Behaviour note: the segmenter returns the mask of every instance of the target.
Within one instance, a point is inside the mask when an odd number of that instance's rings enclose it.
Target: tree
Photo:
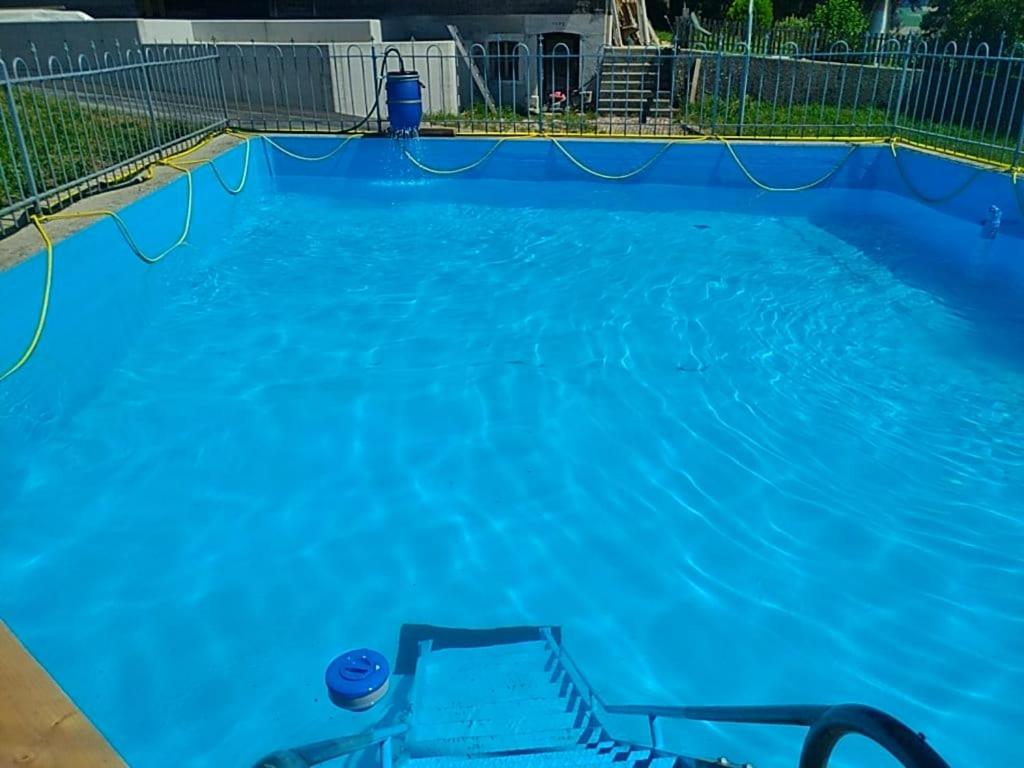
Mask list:
[[[772,0],[754,0],[753,9],[754,25],[760,27],[767,27],[772,25],[774,16]],[[750,0],[733,0],[726,14],[727,19],[733,21],[747,21]]]
[[[815,8],[811,16],[813,26],[819,28],[827,40],[832,42],[843,40],[855,48],[859,43],[861,38],[868,29],[868,20],[862,9],[860,0],[823,0]]]
[[[977,42],[997,43],[1004,32],[1011,41],[1024,39],[1024,0],[940,0],[936,9],[925,16],[922,27],[927,31],[939,32],[949,39],[963,40],[969,35]]]

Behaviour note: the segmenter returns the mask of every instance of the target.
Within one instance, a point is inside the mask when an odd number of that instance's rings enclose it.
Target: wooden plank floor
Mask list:
[[[104,768],[124,767],[125,763],[102,736],[46,672],[17,640],[4,623],[0,620],[0,768],[27,766],[34,768]]]

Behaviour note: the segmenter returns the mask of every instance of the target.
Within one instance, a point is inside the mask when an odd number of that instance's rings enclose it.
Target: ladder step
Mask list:
[[[550,731],[561,732],[574,731],[575,717],[573,713],[561,713],[557,714],[519,710],[491,718],[431,723],[416,723],[410,731],[410,740],[417,743],[446,741],[467,739],[516,736],[531,733],[542,733]]]
[[[579,749],[577,750],[565,750],[508,755],[457,756],[451,755],[415,758],[407,763],[408,768],[588,768],[599,766],[608,766],[607,759],[591,751]],[[660,766],[657,768],[670,768],[670,766]]]
[[[420,705],[415,710],[415,719],[418,724],[431,725],[446,723],[476,722],[497,720],[503,717],[518,716],[525,714],[546,717],[555,717],[568,714],[575,716],[575,712],[569,713],[567,699],[552,696],[507,700],[508,701],[456,702],[428,707]]]
[[[547,749],[552,750],[569,750],[578,746],[579,731],[574,728],[564,728],[539,731],[512,733],[506,732],[487,735],[471,735],[452,738],[441,738],[429,740],[415,740],[411,731],[408,745],[410,752],[413,756],[428,755],[464,755]]]

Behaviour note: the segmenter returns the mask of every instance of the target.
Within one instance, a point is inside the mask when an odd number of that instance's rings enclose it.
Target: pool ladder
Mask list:
[[[397,686],[379,725],[361,733],[273,753],[255,764],[257,768],[304,768],[370,748],[378,750],[380,768],[392,768],[396,760],[402,768],[718,768],[735,765],[724,758],[713,760],[685,756],[667,748],[661,731],[664,719],[750,724],[807,727],[798,768],[825,768],[838,742],[854,733],[876,742],[907,768],[950,768],[923,737],[886,712],[858,704],[709,707],[609,704],[591,687],[562,643],[560,629],[552,627],[522,627],[494,630],[462,630],[413,625],[404,627],[395,671],[409,676]],[[645,717],[650,744],[639,744],[612,737],[603,724],[604,715]]]

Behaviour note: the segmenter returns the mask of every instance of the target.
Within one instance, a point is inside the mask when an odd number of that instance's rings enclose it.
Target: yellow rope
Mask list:
[[[555,147],[575,166],[588,174],[604,180],[615,181],[624,180],[635,177],[647,170],[677,142],[673,141],[667,142],[645,162],[634,170],[621,174],[607,174],[588,167],[571,154],[558,139],[552,137],[550,140]]]
[[[436,175],[454,175],[469,171],[481,165],[493,155],[501,145],[505,143],[506,138],[501,138],[481,157],[477,160],[465,166],[452,169],[441,169],[429,167],[421,162],[414,156],[403,146],[402,151],[405,157],[416,167],[425,172]]]
[[[350,142],[358,137],[358,135],[351,135],[344,139],[339,145],[329,152],[320,156],[306,156],[300,155],[289,150],[266,136],[262,136],[263,140],[278,151],[287,156],[294,159],[307,162],[317,162],[326,160],[338,153]]]
[[[960,185],[949,193],[935,197],[927,196],[918,189],[907,174],[896,148],[896,140],[890,142],[890,149],[898,172],[903,182],[912,193],[923,202],[933,205],[941,204],[949,201],[961,194],[984,172],[985,168],[978,168]]]
[[[754,176],[744,164],[730,142],[725,139],[720,139],[739,168],[749,181],[762,190],[773,192],[797,192],[809,190],[826,182],[834,176],[846,163],[857,149],[858,145],[851,145],[846,155],[830,170],[820,178],[810,183],[794,187],[773,187],[762,182]]]
[[[34,353],[42,336],[48,313],[52,284],[54,261],[54,249],[52,240],[42,226],[38,217],[32,215],[31,222],[38,232],[44,243],[46,251],[46,267],[41,306],[34,332],[30,342],[18,360],[13,365],[0,375],[0,382],[5,380],[25,365]]]

